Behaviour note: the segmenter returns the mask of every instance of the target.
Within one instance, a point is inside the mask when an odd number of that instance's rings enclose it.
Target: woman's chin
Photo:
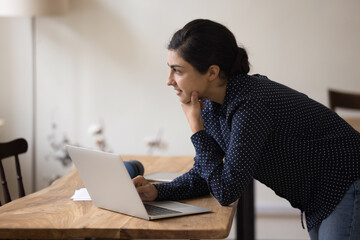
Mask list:
[[[183,96],[179,96],[179,101],[184,104],[186,104],[190,102],[191,100],[192,99],[181,97]]]

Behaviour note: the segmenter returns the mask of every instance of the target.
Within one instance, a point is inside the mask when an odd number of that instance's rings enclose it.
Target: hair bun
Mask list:
[[[236,57],[231,69],[230,72],[231,75],[242,74],[247,74],[250,70],[247,52],[246,51],[244,48],[238,47],[238,49]]]

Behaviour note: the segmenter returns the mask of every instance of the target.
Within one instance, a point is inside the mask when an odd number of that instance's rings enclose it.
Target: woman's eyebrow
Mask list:
[[[185,67],[179,65],[173,64],[175,65],[169,65],[169,63],[166,64],[171,68],[178,67],[184,68]]]

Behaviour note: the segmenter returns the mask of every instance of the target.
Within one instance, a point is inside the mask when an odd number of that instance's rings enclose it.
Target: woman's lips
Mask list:
[[[180,90],[174,90],[176,91],[176,95],[179,95],[183,92]]]

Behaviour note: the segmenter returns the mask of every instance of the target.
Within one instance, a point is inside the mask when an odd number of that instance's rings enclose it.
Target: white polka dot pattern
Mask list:
[[[288,200],[292,206],[305,212],[307,225],[309,231],[331,213],[351,184],[360,177],[360,134],[353,129],[341,118],[337,114],[303,94],[260,75],[239,75],[229,80],[223,105],[206,100],[206,107],[201,111],[205,124],[205,130],[197,132],[191,138],[196,151],[194,166],[189,172],[181,176],[170,183],[155,184],[159,191],[158,200],[169,199],[176,200],[199,196],[210,193],[223,205],[228,205],[240,198],[243,191],[253,177],[273,189],[277,195]]]

